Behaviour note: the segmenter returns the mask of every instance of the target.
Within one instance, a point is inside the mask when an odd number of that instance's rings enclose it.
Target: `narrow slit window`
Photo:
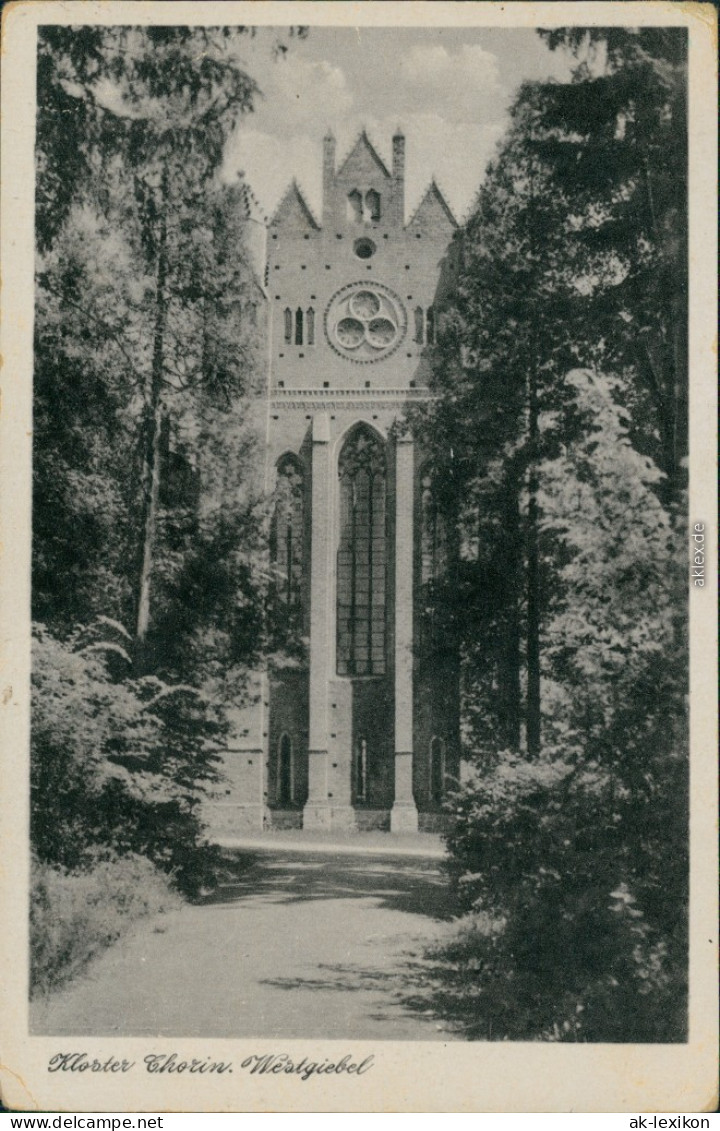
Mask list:
[[[278,751],[278,766],[277,799],[280,804],[291,804],[294,800],[294,765],[292,740],[288,734],[284,733],[280,739]]]
[[[415,342],[419,344],[424,344],[424,313],[421,306],[417,306],[414,311],[415,327]]]
[[[306,321],[307,343],[309,345],[315,345],[315,316],[314,307],[309,307],[306,313]]]
[[[433,305],[427,308],[426,319],[426,340],[428,344],[435,344],[436,338],[436,328],[435,311]]]
[[[364,737],[360,737],[357,743],[356,750],[356,799],[360,801],[366,800],[367,796],[368,764],[368,746],[367,741]]]
[[[292,340],[292,331],[293,325],[292,312],[290,308],[285,308],[284,315],[284,339],[286,344],[290,344]]]
[[[365,214],[364,218],[366,222],[378,222],[381,217],[381,199],[380,195],[377,191],[370,189],[365,196]]]
[[[347,219],[352,222],[358,223],[362,223],[363,217],[363,200],[361,192],[355,189],[348,193],[347,202]]]
[[[432,801],[438,803],[442,801],[444,795],[445,775],[445,746],[442,738],[432,737],[430,744],[430,796]]]

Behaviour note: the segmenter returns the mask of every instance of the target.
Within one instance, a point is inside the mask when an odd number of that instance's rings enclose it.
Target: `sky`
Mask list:
[[[363,127],[381,156],[389,165],[392,134],[400,127],[406,136],[406,213],[410,216],[434,175],[458,219],[464,218],[474,199],[486,167],[507,124],[507,110],[520,83],[525,80],[568,77],[569,67],[561,54],[550,52],[533,30],[514,28],[342,28],[312,27],[305,40],[290,39],[287,54],[272,58],[269,33],[244,41],[240,55],[261,90],[254,112],[245,118],[228,146],[223,176],[230,181],[242,170],[266,214],[271,217],[289,183],[296,177],[315,216],[321,215],[322,138],[329,128],[336,134],[338,161],[342,160]]]

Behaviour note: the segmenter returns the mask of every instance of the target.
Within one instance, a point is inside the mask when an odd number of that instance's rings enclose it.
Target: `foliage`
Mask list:
[[[227,139],[253,105],[258,88],[237,54],[244,29],[95,27],[42,28],[38,45],[37,211],[37,298],[35,328],[33,615],[36,622],[33,661],[32,835],[40,860],[74,870],[103,844],[120,854],[143,853],[192,893],[211,880],[217,861],[202,839],[201,800],[217,779],[219,750],[227,732],[227,707],[243,702],[248,672],[264,647],[263,507],[257,489],[254,409],[263,300],[248,247],[246,186],[222,186],[218,174]]]
[[[675,1041],[685,1039],[685,922],[677,907],[687,898],[682,758],[666,760],[643,790],[628,790],[616,776],[598,764],[546,759],[532,764],[515,754],[502,753],[491,771],[472,781],[457,798],[457,821],[448,842],[461,905],[471,913],[443,956],[457,963],[474,988],[474,1023],[480,1032],[490,1029],[494,1038],[605,1041]]]
[[[446,618],[457,634],[462,671],[462,727],[466,756],[478,773],[459,793],[449,845],[460,905],[472,916],[446,954],[445,974],[459,994],[465,978],[465,1021],[480,1036],[592,1040],[680,1040],[685,1032],[687,873],[686,601],[684,559],[686,420],[684,102],[684,33],[597,29],[546,34],[551,47],[576,51],[579,61],[571,83],[526,84],[517,95],[508,128],[464,233],[456,288],[441,320],[435,370],[436,400],[413,420],[439,469],[459,548],[458,585],[445,594]]]
[[[181,903],[179,896],[170,890],[167,880],[144,857],[129,855],[119,858],[106,853],[95,857],[82,869],[71,870],[34,861],[31,888],[30,921],[30,963],[31,997],[54,990],[78,972],[100,951],[115,941],[138,918],[173,909]]]
[[[676,28],[598,29],[558,29],[543,34],[551,49],[570,51],[577,61],[572,83],[545,87],[540,146],[555,170],[555,181],[571,194],[575,223],[574,240],[583,254],[613,267],[588,297],[588,315],[614,369],[632,367],[646,410],[654,423],[654,436],[636,420],[635,442],[648,451],[665,473],[664,501],[675,502],[686,485],[688,371],[687,352],[687,32]]]
[[[682,418],[684,346],[674,329],[687,274],[682,254],[684,216],[682,183],[652,182],[664,137],[671,142],[671,166],[684,150],[682,35],[660,35],[655,61],[647,54],[654,41],[619,29],[605,48],[605,73],[597,75],[584,62],[570,83],[527,84],[519,91],[496,162],[490,168],[462,240],[461,265],[454,294],[443,316],[434,382],[437,401],[416,413],[415,424],[441,470],[447,506],[456,518],[460,562],[456,592],[446,593],[446,620],[459,626],[464,678],[466,739],[471,750],[526,747],[536,757],[543,727],[579,694],[587,705],[620,667],[619,656],[644,630],[671,654],[672,679],[677,679],[683,642],[682,578],[674,551],[683,530]],[[674,455],[665,444],[666,425],[636,343],[648,341],[651,321],[660,338],[673,338],[674,361],[664,383],[673,389]],[[652,272],[674,277],[674,298],[650,285]],[[661,227],[652,227],[648,192],[664,217]],[[597,154],[606,147],[618,160],[598,164]],[[679,256],[669,274],[661,265],[671,253]],[[588,34],[599,55],[604,34]],[[568,33],[570,47],[589,41]],[[581,671],[589,655],[596,658],[593,670]],[[622,690],[632,694],[630,670]],[[671,411],[667,387],[661,401]]]
[[[202,842],[201,800],[217,778],[218,745],[226,728],[221,712],[192,686],[167,684],[153,676],[133,678],[126,649],[127,633],[118,624],[104,622],[95,631],[81,630],[62,643],[39,625],[34,634],[32,683],[34,704],[31,735],[31,830],[33,845],[41,861],[71,869],[82,867],[102,845],[119,854],[142,854],[171,874],[180,888],[193,894],[212,878],[216,858]]]

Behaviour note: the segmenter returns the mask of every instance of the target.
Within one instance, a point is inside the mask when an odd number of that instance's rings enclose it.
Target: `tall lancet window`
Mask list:
[[[304,484],[302,466],[295,456],[288,454],[278,464],[272,544],[272,551],[275,570],[275,587],[280,625],[285,636],[301,630],[304,514]]]
[[[445,579],[448,563],[447,528],[444,516],[439,506],[436,476],[431,464],[423,468],[420,478],[420,535],[419,539],[420,557],[420,632],[422,646],[431,647],[437,640],[438,630],[442,627],[437,625],[438,585]]]
[[[340,490],[340,542],[338,554],[337,601],[337,668],[340,675],[375,675],[385,673],[386,539],[386,464],[383,442],[369,427],[360,424],[351,432],[341,452],[339,464]]]
[[[447,535],[444,517],[438,505],[437,490],[433,467],[425,465],[421,477],[421,581],[423,588],[430,586],[442,580],[447,568]]]

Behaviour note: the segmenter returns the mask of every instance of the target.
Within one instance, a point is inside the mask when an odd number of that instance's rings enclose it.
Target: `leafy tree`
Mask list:
[[[250,109],[257,87],[237,62],[237,34],[233,29],[136,28],[76,29],[50,28],[41,37],[39,82],[38,241],[41,252],[39,286],[53,295],[59,327],[77,351],[80,340],[103,357],[106,381],[121,386],[132,444],[133,535],[138,543],[123,549],[136,575],[129,580],[138,662],[152,666],[152,586],[158,586],[158,553],[167,524],[162,501],[170,496],[162,479],[173,465],[176,494],[182,459],[178,447],[191,448],[210,412],[235,414],[241,398],[253,392],[259,294],[244,239],[243,189],[220,190],[216,177],[229,133]],[[77,237],[78,209],[92,232],[97,254],[103,232],[106,275],[103,279],[90,256],[71,248],[73,227]],[[62,243],[76,266],[74,289],[58,250]],[[78,145],[78,159],[62,163],[71,136]],[[74,191],[65,196],[56,183],[59,168]],[[187,467],[186,483],[191,503],[194,487]],[[59,194],[59,209],[52,210],[49,203]],[[71,307],[71,329],[62,329]]]
[[[222,187],[217,176],[227,136],[251,107],[257,88],[237,59],[237,31],[217,29],[43,28],[39,44],[33,615],[42,622],[34,648],[33,835],[41,861],[68,867],[83,866],[90,846],[106,843],[118,852],[141,852],[179,876],[188,889],[196,883],[202,827],[200,801],[217,777],[217,753],[227,732],[226,705],[242,696],[247,671],[263,645],[263,570],[259,561],[264,514],[251,470],[256,463],[254,405],[262,298],[246,243],[246,186]],[[87,635],[98,618],[123,640],[94,640],[100,651],[86,656]],[[72,715],[80,734],[67,730]]]
[[[462,237],[461,268],[438,342],[434,403],[414,420],[443,474],[449,513],[456,516],[460,554],[457,591],[446,593],[448,619],[460,628],[465,749],[479,774],[457,794],[449,845],[461,904],[475,917],[456,947],[463,978],[482,970],[472,1008],[481,1031],[490,1011],[494,1035],[567,1039],[681,1039],[686,1001],[687,814],[685,592],[682,570],[686,378],[683,305],[686,279],[684,174],[675,180],[673,169],[684,164],[684,39],[679,33],[548,32],[549,44],[583,54],[571,83],[525,84],[511,109],[511,122]]]
[[[542,102],[542,88],[527,85],[516,100],[510,129],[497,162],[489,170],[464,236],[462,267],[452,307],[446,314],[434,384],[441,395],[427,427],[420,422],[456,500],[453,510],[460,515],[462,567],[460,573],[463,608],[474,610],[473,631],[467,633],[466,647],[477,658],[474,641],[480,636],[497,641],[481,683],[498,688],[494,720],[486,719],[486,739],[517,747],[524,718],[528,751],[537,756],[541,743],[540,660],[543,579],[537,502],[539,465],[556,441],[551,431],[540,426],[569,396],[561,380],[564,370],[577,362],[578,341],[582,342],[580,313],[577,308],[579,266],[568,257],[563,234],[569,223],[566,197],[554,187],[551,170],[535,145]],[[469,655],[465,671],[474,682],[475,661]],[[521,703],[523,667],[525,708]]]
[[[666,475],[661,488],[668,502],[680,503],[686,481],[688,441],[687,296],[687,32],[677,28],[574,28],[541,33],[552,50],[564,49],[576,57],[572,83],[546,87],[543,115],[545,153],[556,170],[556,180],[570,193],[579,218],[574,239],[590,254],[614,266],[592,296],[590,315],[597,332],[605,337],[608,368],[632,368],[649,420],[634,423],[636,441],[651,454]]]
[[[628,435],[638,451],[651,457],[663,472],[652,488],[680,522],[686,444],[685,193],[685,41],[678,29],[599,29],[588,32],[573,30],[545,34],[553,48],[564,46],[580,56],[572,83],[525,84],[515,102],[507,135],[483,185],[463,239],[463,262],[454,300],[447,314],[435,384],[442,396],[425,433],[458,499],[463,536],[462,605],[475,611],[471,630],[466,633],[466,679],[492,707],[471,711],[481,742],[517,748],[523,718],[528,750],[536,756],[541,747],[541,642],[547,613],[545,597],[553,580],[553,556],[544,545],[538,497],[540,467],[570,438],[579,414],[570,411],[576,391],[564,376],[579,367],[617,376],[614,397],[627,414]],[[683,638],[680,597],[674,630]],[[488,649],[475,647],[479,637],[496,642]]]

